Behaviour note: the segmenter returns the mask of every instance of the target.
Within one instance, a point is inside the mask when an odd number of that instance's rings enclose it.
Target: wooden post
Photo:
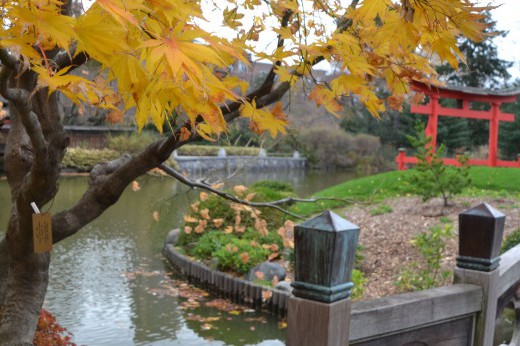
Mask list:
[[[287,346],[348,346],[349,342],[350,314],[350,291],[353,286],[351,280],[359,231],[358,227],[350,223],[332,212],[328,211],[295,227],[295,280],[292,285],[294,287],[293,294],[289,300],[288,313]]]
[[[497,165],[498,140],[499,122],[500,104],[496,102],[492,102],[491,117],[489,125],[489,156],[488,158],[489,162],[489,166],[494,167]]]
[[[437,136],[438,121],[439,95],[430,95],[431,111],[425,131],[426,137],[431,136],[432,140],[427,145],[432,147],[434,151],[436,150]]]
[[[406,149],[404,148],[399,148],[398,151],[398,156],[396,157],[396,161],[398,166],[398,170],[406,170],[407,168],[405,164]]]
[[[454,282],[473,284],[481,286],[483,290],[482,311],[477,315],[474,346],[487,346],[493,344],[498,295],[500,250],[505,220],[505,216],[485,202],[459,215],[459,255],[456,260],[458,264],[454,274]]]

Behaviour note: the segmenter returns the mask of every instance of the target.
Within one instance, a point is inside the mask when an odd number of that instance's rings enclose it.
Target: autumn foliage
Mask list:
[[[74,13],[71,0],[2,0],[0,4],[2,30],[0,34],[0,93],[9,103],[11,125],[4,159],[13,206],[5,237],[0,240],[0,303],[4,313],[0,317],[0,345],[28,344],[31,340],[48,284],[45,280],[51,260],[46,254],[35,255],[30,246],[32,239],[30,200],[41,207],[52,201],[57,192],[62,160],[70,141],[63,129],[63,112],[57,91],[81,107],[88,105],[106,110],[109,120],[116,122],[126,113],[133,115],[139,131],[149,122],[168,134],[134,155],[127,155],[93,168],[85,193],[74,205],[53,215],[53,241],[58,242],[76,233],[117,201],[127,186],[138,177],[166,161],[174,150],[189,142],[203,138],[212,140],[228,130],[228,123],[240,117],[248,119],[253,130],[277,135],[285,132],[287,119],[281,99],[299,78],[312,78],[312,67],[325,60],[337,68],[337,76],[326,83],[317,83],[310,92],[310,98],[336,115],[342,111],[342,96],[353,95],[376,117],[389,106],[397,108],[410,92],[409,84],[414,80],[429,83],[438,83],[431,61],[447,62],[455,68],[463,56],[457,45],[459,35],[478,41],[486,24],[482,20],[488,7],[479,7],[467,0],[352,0],[350,4],[332,0],[299,1],[295,0],[191,1],[165,0],[102,0],[81,2],[91,6],[83,13]],[[248,64],[257,59],[272,62],[272,68],[258,88],[251,90],[247,82],[229,73],[234,63]],[[265,233],[264,219],[252,215],[245,207],[226,227],[231,226],[234,233],[242,230],[242,216],[250,218],[257,233]],[[217,217],[201,208],[191,228],[194,234],[216,224]],[[72,72],[89,60],[96,60],[102,68],[94,78]],[[390,96],[380,98],[375,91],[382,80],[387,84]],[[218,22],[215,30],[207,23],[210,17]]]
[[[34,346],[76,346],[76,344],[72,342],[72,334],[65,328],[60,325],[56,320],[55,316],[46,310],[42,309],[39,316],[37,327],[33,342]]]
[[[226,71],[236,60],[249,65],[247,58],[251,52],[258,58],[273,62],[279,83],[294,84],[297,79],[310,74],[312,65],[323,59],[335,64],[341,73],[328,85],[316,85],[309,97],[335,114],[342,110],[341,96],[356,94],[374,116],[385,110],[385,103],[397,109],[410,91],[408,83],[413,80],[437,84],[436,73],[429,63],[433,57],[446,61],[454,67],[465,58],[457,47],[457,36],[464,35],[473,40],[478,40],[486,24],[480,21],[486,8],[476,7],[466,0],[395,1],[387,0],[372,0],[354,1],[347,7],[336,1],[312,1],[310,7],[294,0],[274,1],[245,0],[241,4],[231,1],[219,11],[213,11],[211,17],[221,15],[222,32],[235,32],[224,37],[206,29],[206,12],[199,1],[101,0],[94,2],[85,13],[76,18],[62,14],[62,2],[58,0],[2,1],[5,29],[0,38],[0,47],[8,49],[12,55],[22,60],[24,69],[30,69],[38,74],[37,88],[49,87],[49,93],[58,90],[77,104],[86,103],[110,110],[109,118],[116,122],[129,109],[135,109],[135,120],[140,130],[150,119],[161,132],[166,119],[186,124],[179,132],[183,140],[195,132],[207,139],[228,129],[225,114],[235,110],[251,121],[252,128],[259,132],[269,131],[273,135],[285,132],[286,117],[279,102],[271,109],[264,108],[266,101],[243,98],[248,86],[246,81],[217,71]],[[70,73],[74,65],[60,66],[59,61],[64,56],[50,56],[57,49],[63,49],[62,55],[78,60],[93,59],[101,63],[102,71],[93,81]],[[384,79],[392,95],[382,100],[375,93],[374,79]],[[257,42],[269,33],[278,39],[276,47],[269,52]],[[333,20],[337,25],[336,30],[331,30]]]

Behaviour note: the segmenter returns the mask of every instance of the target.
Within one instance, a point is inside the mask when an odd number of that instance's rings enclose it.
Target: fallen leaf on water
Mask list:
[[[213,325],[208,323],[205,323],[201,325],[201,330],[207,330],[216,329]]]
[[[181,308],[187,309],[191,309],[198,308],[200,307],[200,303],[197,301],[192,300],[188,300],[188,301],[181,302]]]
[[[265,317],[251,317],[243,319],[245,320],[243,321],[247,322],[254,322],[267,323],[267,321]]]
[[[192,314],[188,314],[188,316],[185,316],[185,320],[201,322],[206,322],[204,323],[217,321],[221,319],[220,317],[203,317],[200,315]]]
[[[278,327],[279,329],[283,329],[287,327],[287,323],[286,321],[282,321],[278,323]]]
[[[133,182],[132,180],[131,187],[134,192],[141,190],[139,189],[141,189],[139,184],[138,182],[134,180]]]
[[[234,315],[240,315],[241,313],[240,311],[236,310],[235,310],[228,311],[229,314]]]

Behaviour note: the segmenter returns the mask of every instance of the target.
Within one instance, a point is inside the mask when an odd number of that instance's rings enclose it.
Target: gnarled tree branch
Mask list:
[[[169,157],[178,144],[176,137],[172,136],[154,142],[141,152],[133,157],[127,154],[115,160],[94,167],[90,174],[89,184],[87,190],[77,203],[69,209],[65,210],[54,215],[52,220],[53,230],[53,241],[56,243],[74,234],[90,222],[99,216],[119,199],[125,188],[135,179],[152,169],[157,167]]]
[[[185,177],[185,176],[171,167],[164,164],[162,164],[158,167],[163,171],[180,182],[192,188],[197,188],[205,190],[230,201],[252,207],[263,207],[272,208],[282,212],[288,215],[301,220],[305,220],[304,217],[291,212],[284,208],[280,207],[280,205],[290,205],[298,202],[307,203],[313,203],[324,200],[334,201],[338,201],[346,203],[353,203],[356,201],[342,198],[324,197],[298,198],[288,197],[278,200],[266,202],[253,202],[241,199],[229,193],[218,190],[214,188],[209,184],[201,181],[194,181]]]

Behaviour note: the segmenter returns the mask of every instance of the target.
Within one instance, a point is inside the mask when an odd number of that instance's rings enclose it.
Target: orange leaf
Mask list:
[[[207,221],[205,220],[199,220],[199,223],[197,227],[195,227],[195,232],[199,234],[203,232],[207,225]]]
[[[152,217],[153,215],[153,219],[157,222],[159,221],[159,213],[158,211],[154,211]]]
[[[264,274],[264,273],[260,271],[257,271],[254,273],[256,278],[259,280],[264,280],[265,275]]]
[[[271,286],[275,287],[278,284],[279,280],[277,276],[275,275],[272,280],[271,282]]]
[[[249,254],[246,252],[244,252],[240,254],[240,256],[242,263],[246,264],[247,262],[248,264],[249,258]]]
[[[279,252],[275,252],[273,253],[270,255],[269,255],[267,260],[270,261],[274,260],[275,258],[279,257]]]
[[[263,290],[262,293],[262,297],[263,301],[265,301],[271,298],[272,296],[272,291],[268,290]]]
[[[200,211],[200,215],[201,215],[203,219],[208,220],[210,219],[209,213],[209,209],[206,208]]]
[[[224,233],[228,234],[233,232],[233,227],[231,226],[227,226],[224,231]]]
[[[188,226],[185,226],[184,229],[185,234],[190,234],[192,231],[192,227]]]
[[[198,212],[198,210],[200,203],[199,201],[196,202],[190,205],[191,209],[195,212]]]
[[[134,180],[131,184],[131,187],[134,192],[138,191],[140,190],[140,186],[138,182]]]
[[[199,195],[200,200],[202,201],[206,201],[208,198],[208,194],[205,192],[201,192]]]
[[[221,219],[213,219],[213,224],[214,222],[215,227],[219,227],[223,224],[224,220],[225,219],[219,218]]]
[[[195,223],[199,222],[199,220],[189,215],[185,215],[184,217],[184,221],[188,223]]]
[[[234,186],[233,189],[236,194],[240,196],[243,195],[243,194],[248,188],[242,185],[236,185],[238,186]]]
[[[221,182],[221,183],[212,184],[211,187],[211,188],[215,189],[219,189],[223,187],[224,185],[225,184]]]
[[[235,226],[235,230],[237,233],[241,233],[245,232],[246,226],[240,226],[242,227]]]
[[[180,130],[180,141],[182,142],[186,141],[190,138],[191,134],[189,130],[186,127],[182,126]]]
[[[249,202],[250,201],[251,201],[256,194],[257,193],[249,193],[244,199],[244,200]]]

